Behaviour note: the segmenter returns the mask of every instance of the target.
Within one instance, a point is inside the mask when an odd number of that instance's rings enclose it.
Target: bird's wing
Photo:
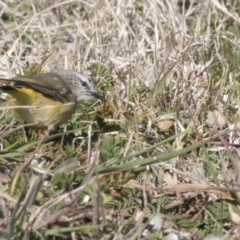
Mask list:
[[[32,77],[24,76],[16,77],[12,79],[0,79],[2,80],[6,80],[14,82],[14,86],[17,87],[27,87],[39,92],[48,97],[62,102],[73,101],[72,96],[70,88],[66,82],[61,76],[56,73],[50,72],[51,73],[46,73],[30,76]]]

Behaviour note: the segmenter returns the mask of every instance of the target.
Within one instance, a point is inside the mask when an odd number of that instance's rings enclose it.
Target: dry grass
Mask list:
[[[78,111],[71,121],[60,128],[58,132],[40,141],[35,131],[26,139],[20,126],[16,129],[4,100],[2,100],[1,128],[2,148],[0,155],[1,182],[0,203],[0,235],[7,239],[54,239],[104,239],[162,239],[172,232],[180,239],[202,239],[209,234],[219,235],[224,239],[239,239],[240,235],[238,225],[240,221],[239,209],[239,130],[239,44],[240,4],[236,1],[212,1],[172,0],[124,1],[120,0],[18,1],[0,1],[0,77],[8,77],[29,72],[44,61],[43,72],[56,67],[76,70],[92,78],[99,91],[105,93],[108,102],[103,105],[91,102],[80,106]]]

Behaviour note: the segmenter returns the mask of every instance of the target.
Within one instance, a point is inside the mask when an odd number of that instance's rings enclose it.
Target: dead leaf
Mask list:
[[[225,116],[219,111],[217,110],[213,110],[215,111],[209,111],[208,114],[207,119],[206,121],[208,125],[213,126],[215,125],[216,126],[221,129],[227,125],[227,120]]]
[[[228,203],[228,207],[231,220],[236,224],[239,225],[240,223],[240,210],[239,205],[236,206],[232,204]]]
[[[163,179],[167,184],[168,185],[176,185],[177,183],[177,175],[175,174],[176,173],[170,174],[167,172],[166,172],[163,177]]]
[[[168,130],[173,126],[174,122],[171,120],[164,120],[159,122],[158,121],[157,126],[160,131],[164,131],[163,132]]]

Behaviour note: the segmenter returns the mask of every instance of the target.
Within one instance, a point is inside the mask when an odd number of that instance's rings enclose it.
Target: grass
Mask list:
[[[239,233],[239,141],[239,40],[240,4],[236,1],[163,1],[157,0],[124,2],[119,0],[89,1],[9,1],[1,1],[0,60],[0,77],[9,78],[18,74],[33,75],[41,71],[46,72],[56,67],[77,70],[92,79],[99,93],[105,94],[107,102],[101,103],[94,100],[81,104],[72,118],[55,132],[42,138],[38,131],[29,131],[27,137],[22,125],[16,124],[9,110],[7,98],[1,94],[0,123],[1,130],[0,175],[0,235],[3,239],[170,239],[171,234],[180,239],[205,239],[210,236],[220,239],[239,239]]]

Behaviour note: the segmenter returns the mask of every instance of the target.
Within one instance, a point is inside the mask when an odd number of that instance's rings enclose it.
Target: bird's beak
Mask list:
[[[105,97],[100,95],[99,94],[95,92],[91,92],[91,95],[96,98],[99,99],[104,102],[106,101]]]

